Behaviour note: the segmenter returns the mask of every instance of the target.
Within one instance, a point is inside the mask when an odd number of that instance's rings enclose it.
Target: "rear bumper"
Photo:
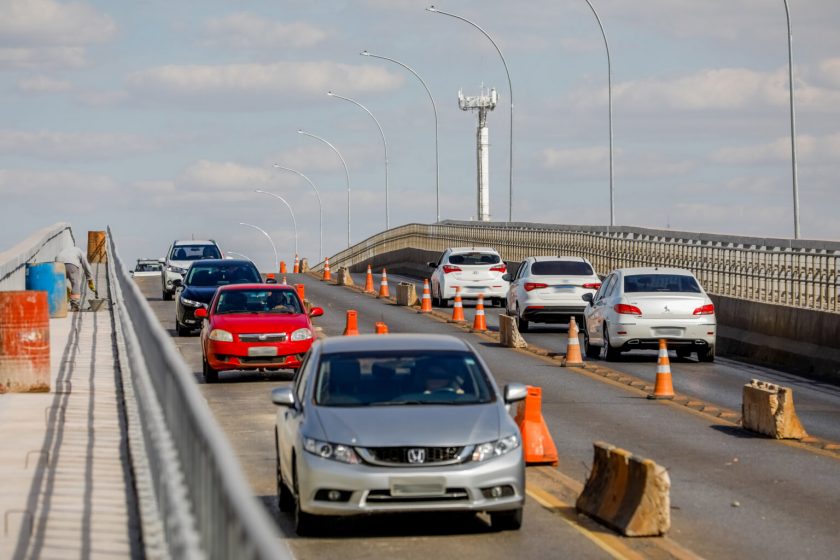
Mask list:
[[[536,305],[526,307],[522,312],[522,318],[528,321],[544,323],[567,323],[572,316],[582,316],[586,305],[575,306],[565,305]]]
[[[716,322],[672,321],[666,323],[656,320],[642,321],[621,323],[609,326],[611,344],[615,347],[620,347],[625,350],[652,348],[658,348],[659,340],[664,339],[668,341],[668,347],[672,349],[680,348],[697,350],[707,348],[715,345],[717,327]]]
[[[472,300],[477,299],[480,294],[486,299],[493,298],[506,298],[508,290],[508,285],[497,285],[489,286],[485,285],[477,286],[467,283],[448,283],[441,291],[443,299],[454,299],[456,294],[455,287],[460,286],[460,295],[462,299]]]

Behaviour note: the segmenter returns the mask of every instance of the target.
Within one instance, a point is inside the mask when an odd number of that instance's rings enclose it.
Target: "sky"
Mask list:
[[[410,0],[163,1],[49,0],[0,0],[0,250],[11,247],[34,231],[57,222],[70,222],[82,247],[90,230],[112,229],[124,261],[163,256],[174,239],[213,238],[225,249],[247,255],[267,271],[274,256],[269,240],[244,222],[265,229],[285,262],[294,260],[296,229],[299,254],[313,262],[319,258],[319,205],[315,190],[302,176],[273,167],[274,163],[302,172],[316,187],[322,202],[324,255],[334,254],[347,246],[349,175],[350,241],[355,244],[391,225],[435,222],[438,190],[441,219],[471,220],[476,216],[476,113],[459,110],[457,95],[477,95],[482,87],[496,88],[500,101],[489,115],[491,219],[508,220],[511,92],[501,58],[485,35],[464,21],[426,10],[430,2]],[[794,231],[786,17],[783,0],[593,0],[609,41],[612,76],[615,225],[790,239]],[[471,20],[491,36],[505,56],[513,90],[513,221],[592,225],[609,225],[609,116],[606,45],[586,0],[441,1],[436,8]],[[801,238],[840,240],[838,180],[840,171],[840,3],[835,0],[791,0]],[[432,104],[420,81],[398,64],[359,55],[364,50],[409,65],[427,83],[437,108],[439,184],[436,180],[435,120]],[[355,104],[326,94],[330,91],[358,102],[379,121]],[[385,146],[388,164],[388,205],[386,213]]]

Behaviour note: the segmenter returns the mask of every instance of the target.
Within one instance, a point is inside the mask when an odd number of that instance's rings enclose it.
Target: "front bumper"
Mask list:
[[[287,369],[296,369],[300,367],[303,358],[313,343],[314,338],[305,341],[266,343],[225,342],[207,340],[207,363],[214,369],[219,371],[230,370],[240,370],[264,368]],[[268,357],[249,356],[249,350],[253,347],[277,347],[277,355]]]
[[[163,273],[163,279],[164,289],[170,292],[174,292],[176,288],[176,282],[181,283],[183,282],[183,275],[179,273],[173,272],[166,269]]]
[[[308,513],[324,515],[352,515],[391,512],[450,511],[499,511],[520,508],[524,505],[525,466],[521,447],[509,454],[480,463],[469,463],[437,467],[380,467],[363,464],[355,465],[342,463],[303,452],[298,455],[298,480],[301,508]],[[442,479],[446,491],[443,495],[392,495],[392,484],[421,484]],[[495,487],[504,488],[503,496],[495,498],[490,496],[490,489]],[[331,501],[327,495],[330,490],[338,490],[341,496],[340,501]]]

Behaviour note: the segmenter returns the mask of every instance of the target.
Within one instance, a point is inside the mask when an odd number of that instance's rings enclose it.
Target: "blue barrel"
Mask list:
[[[63,263],[44,263],[26,264],[25,290],[43,291],[47,292],[49,313],[51,318],[66,317],[67,313],[67,295],[66,290],[65,267]]]

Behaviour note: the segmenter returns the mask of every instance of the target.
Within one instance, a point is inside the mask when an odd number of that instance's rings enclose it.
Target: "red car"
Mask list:
[[[204,320],[200,336],[203,356],[203,372],[206,383],[217,382],[219,372],[227,370],[269,369],[273,370],[288,369],[297,370],[314,340],[315,333],[310,318],[323,315],[323,308],[315,307],[307,313],[303,303],[294,287],[274,284],[231,284],[219,288],[207,309],[202,308],[196,309],[195,316]]]

